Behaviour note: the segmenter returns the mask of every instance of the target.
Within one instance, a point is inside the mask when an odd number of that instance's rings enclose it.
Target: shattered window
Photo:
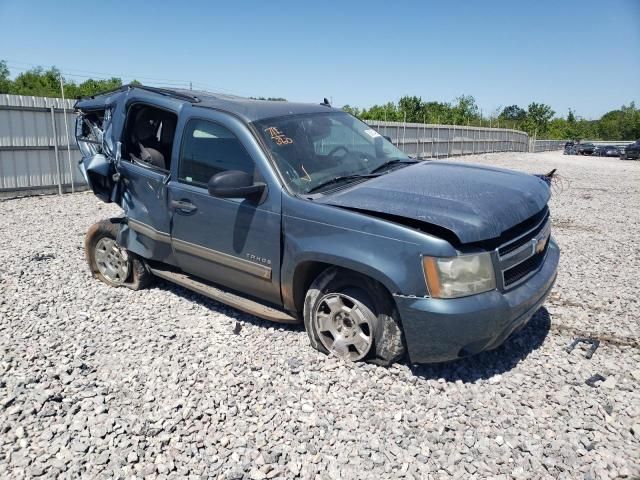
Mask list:
[[[84,112],[79,115],[76,120],[76,136],[80,150],[84,156],[94,155],[98,153],[102,153],[103,146],[104,130],[106,126],[110,123],[111,112],[108,108],[107,110],[100,110]]]

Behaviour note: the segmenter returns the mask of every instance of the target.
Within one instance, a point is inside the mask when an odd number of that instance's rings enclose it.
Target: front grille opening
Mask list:
[[[543,230],[547,223],[549,215],[547,211],[540,223],[536,228],[526,235],[504,246],[499,248],[498,252],[501,257],[506,255],[511,252],[517,249],[523,245],[529,242],[539,233]]]
[[[548,246],[550,242],[547,242],[545,249],[541,252],[536,254],[519,264],[503,272],[504,278],[504,286],[508,287],[516,283],[537,270],[542,266],[547,252]]]
[[[509,242],[526,233],[533,228],[545,223],[547,218],[549,217],[549,210],[546,205],[542,210],[526,220],[505,231],[498,237],[488,240],[468,244],[469,247],[476,247],[488,250],[493,250],[497,248],[511,248],[511,244]]]

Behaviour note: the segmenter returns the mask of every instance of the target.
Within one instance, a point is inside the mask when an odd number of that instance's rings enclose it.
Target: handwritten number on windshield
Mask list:
[[[273,141],[278,145],[285,145],[292,144],[293,140],[280,131],[277,127],[270,127],[264,130],[269,133]]]

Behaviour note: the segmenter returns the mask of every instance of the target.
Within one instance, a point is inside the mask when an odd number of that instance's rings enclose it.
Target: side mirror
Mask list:
[[[267,186],[263,183],[254,183],[252,175],[242,171],[231,170],[218,173],[210,178],[208,185],[208,191],[211,196],[223,198],[245,198],[251,196],[258,196],[262,194]]]

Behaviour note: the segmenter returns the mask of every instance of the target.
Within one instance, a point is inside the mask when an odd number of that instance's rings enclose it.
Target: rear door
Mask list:
[[[169,204],[172,214],[171,242],[177,262],[182,270],[236,291],[280,305],[281,200],[280,191],[274,184],[263,153],[246,126],[236,118],[220,112],[209,111],[203,116],[184,117],[179,156],[169,188]],[[233,199],[212,197],[207,191],[207,182],[217,172],[239,170],[252,174],[255,181],[266,182],[267,190],[261,199]]]

